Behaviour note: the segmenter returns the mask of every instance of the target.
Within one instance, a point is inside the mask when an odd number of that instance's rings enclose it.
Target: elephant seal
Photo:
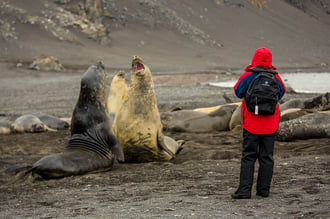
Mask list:
[[[37,161],[26,173],[32,172],[32,176],[36,177],[40,176],[45,179],[58,178],[74,175],[84,174],[90,172],[97,172],[106,171],[112,168],[114,161],[114,153],[118,161],[124,161],[124,157],[122,149],[118,143],[116,137],[112,134],[109,116],[105,108],[105,92],[106,76],[103,64],[100,62],[89,67],[82,77],[81,82],[80,94],[72,115],[71,132],[71,138],[64,152],[56,154],[52,154],[44,157]]]
[[[277,136],[277,140],[282,141],[291,141],[297,139],[325,138],[330,138],[330,111],[325,111],[321,112],[310,113],[295,119],[289,120],[284,122],[280,122],[278,131]]]
[[[11,132],[14,133],[37,133],[49,131],[55,131],[57,130],[53,129],[50,128],[40,120],[37,116],[31,114],[27,114],[19,117],[11,124]]]
[[[125,72],[123,71],[119,71],[113,78],[110,85],[109,92],[106,104],[107,110],[110,114],[111,115],[115,116],[121,106],[127,91],[127,85],[125,79]]]
[[[39,120],[43,123],[49,127],[49,128],[59,130],[68,129],[70,126],[69,122],[68,122],[63,119],[61,119],[51,115],[40,113],[39,113],[34,115],[41,119]]]
[[[216,131],[225,131],[229,130],[229,123],[231,118],[234,111],[237,107],[237,105],[233,104],[224,104],[226,105],[221,105],[217,110],[213,111],[212,112],[205,115],[181,121],[177,121],[174,125],[168,127],[169,132],[170,131],[177,132],[191,132],[198,133]]]
[[[164,130],[168,130],[169,127],[173,127],[178,121],[182,121],[194,118],[201,117],[207,115],[207,113],[193,110],[175,110],[177,111],[165,112],[161,112],[160,115],[162,125]]]
[[[181,148],[184,142],[185,141],[176,141],[167,136],[164,136],[163,129],[157,104],[154,88],[154,83],[152,79],[152,75],[148,66],[138,56],[134,56],[132,62],[131,80],[125,97],[121,107],[116,116],[113,126],[113,130],[124,150],[125,158],[125,162],[140,162],[163,161],[171,160]]]
[[[296,108],[290,108],[281,112],[280,117],[280,122],[284,122],[290,120],[295,119],[302,116],[307,114],[309,113],[313,113],[314,111],[312,110]]]
[[[302,98],[292,99],[280,104],[280,110],[283,111],[290,108],[310,109],[326,110],[330,109],[330,93],[327,92],[327,93],[322,94],[315,97],[309,98]]]
[[[241,132],[242,131],[241,120],[241,106],[242,102],[240,102],[238,106],[233,113],[229,123],[229,130],[233,131],[235,133]]]

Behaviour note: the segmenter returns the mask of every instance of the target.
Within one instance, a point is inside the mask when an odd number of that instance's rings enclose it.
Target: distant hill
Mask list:
[[[0,2],[0,61],[19,62],[29,62],[36,56],[43,54],[55,56],[67,67],[81,67],[86,66],[98,60],[102,60],[108,68],[129,68],[132,55],[140,55],[157,72],[172,72],[176,71],[185,72],[208,70],[232,71],[240,70],[249,63],[256,48],[262,46],[268,46],[273,52],[273,60],[276,67],[295,70],[304,68],[323,69],[330,69],[330,0],[308,0],[304,1],[290,0],[269,1],[265,0],[148,0],[5,0]]]

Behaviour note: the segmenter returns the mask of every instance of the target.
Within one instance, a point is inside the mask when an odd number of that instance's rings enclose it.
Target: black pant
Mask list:
[[[244,129],[243,130],[243,143],[241,163],[240,176],[240,184],[238,190],[235,192],[238,194],[250,196],[253,183],[254,170],[256,158],[259,162],[259,166],[257,182],[257,194],[266,195],[268,197],[273,173],[274,162],[273,157],[274,148],[274,144],[276,133],[267,135],[259,135],[253,134]]]

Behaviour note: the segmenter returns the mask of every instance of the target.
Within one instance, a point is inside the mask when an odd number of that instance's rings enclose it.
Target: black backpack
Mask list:
[[[279,90],[278,81],[275,76],[275,71],[270,70],[250,69],[254,72],[257,72],[258,74],[253,80],[249,86],[246,93],[245,98],[247,109],[249,112],[253,112],[256,115],[272,115],[275,113],[277,102],[278,104]]]

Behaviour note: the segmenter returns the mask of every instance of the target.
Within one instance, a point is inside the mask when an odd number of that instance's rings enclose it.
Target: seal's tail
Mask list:
[[[33,171],[34,167],[31,165],[23,163],[24,164],[17,164],[6,169],[5,171],[7,174],[14,175],[14,176],[13,180],[9,181],[8,184],[15,184],[25,182],[29,177],[30,176],[29,173]]]

